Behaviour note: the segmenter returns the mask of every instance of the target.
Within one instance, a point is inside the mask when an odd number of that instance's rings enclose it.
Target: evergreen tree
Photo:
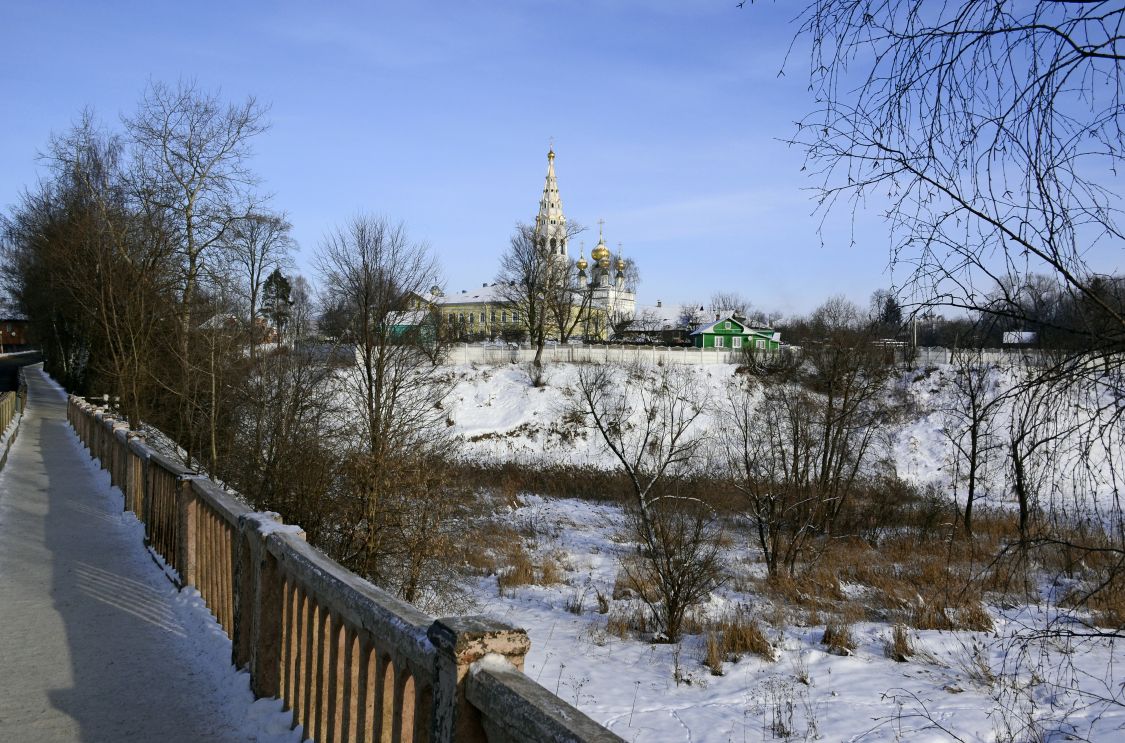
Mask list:
[[[272,325],[281,336],[284,332],[289,322],[293,301],[291,297],[292,288],[290,280],[276,268],[268,277],[263,287],[262,314]]]

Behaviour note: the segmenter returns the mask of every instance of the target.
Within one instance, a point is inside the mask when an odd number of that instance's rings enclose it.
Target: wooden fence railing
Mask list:
[[[621,739],[522,674],[522,664],[530,645],[525,631],[486,617],[455,617],[436,619],[382,591],[308,545],[300,528],[279,523],[274,514],[254,512],[205,478],[152,450],[137,433],[105,410],[73,396],[68,400],[68,421],[123,494],[126,507],[144,523],[146,543],[167,563],[180,587],[195,587],[232,642],[233,663],[250,672],[252,690],[259,697],[280,697],[307,739],[335,743],[377,741],[486,741],[494,743],[521,741],[617,741]]]
[[[22,368],[19,373],[20,384],[18,391],[7,391],[0,394],[0,433],[6,432],[13,421],[22,416],[23,412],[26,407],[27,391]],[[0,455],[0,469],[6,464],[8,453],[18,434],[18,423],[3,443],[3,451]]]

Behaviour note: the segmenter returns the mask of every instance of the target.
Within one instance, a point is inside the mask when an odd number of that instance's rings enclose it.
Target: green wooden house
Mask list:
[[[755,328],[748,325],[744,319],[734,315],[725,315],[710,323],[701,326],[689,334],[696,348],[711,348],[737,350],[748,348],[767,350],[777,350],[780,346],[780,332],[767,328]]]

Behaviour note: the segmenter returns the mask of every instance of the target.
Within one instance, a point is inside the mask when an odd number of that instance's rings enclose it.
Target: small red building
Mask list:
[[[0,353],[5,353],[26,350],[29,344],[27,336],[28,321],[22,317],[6,316],[0,318]]]

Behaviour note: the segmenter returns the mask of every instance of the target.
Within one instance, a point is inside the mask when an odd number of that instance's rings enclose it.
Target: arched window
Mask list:
[[[550,247],[552,252],[554,252],[556,248],[556,240],[555,238],[551,238],[550,243]],[[552,222],[553,224],[553,219]]]

